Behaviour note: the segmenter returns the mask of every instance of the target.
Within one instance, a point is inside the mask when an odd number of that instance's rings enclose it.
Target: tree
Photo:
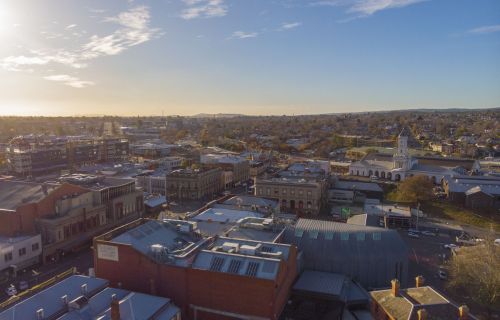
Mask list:
[[[491,310],[500,310],[500,247],[495,245],[492,239],[486,239],[482,244],[470,247],[462,247],[452,259],[449,264],[450,280],[448,284],[449,288],[456,292],[460,292],[465,296],[469,296],[476,303],[486,308],[491,319]]]
[[[398,187],[398,195],[397,197],[399,201],[412,202],[416,202],[422,200],[427,200],[431,199],[432,195],[432,191],[433,185],[432,181],[426,176],[420,175],[416,175],[418,176],[409,177],[400,183]]]

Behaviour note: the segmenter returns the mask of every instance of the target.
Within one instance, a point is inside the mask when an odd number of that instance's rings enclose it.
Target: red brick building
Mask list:
[[[292,285],[297,276],[297,248],[292,245],[220,237],[204,238],[197,232],[196,223],[176,220],[168,220],[160,221],[143,219],[133,222],[94,239],[94,261],[96,276],[108,279],[113,286],[120,286],[127,289],[171,298],[181,309],[184,317],[188,319],[278,319],[288,299]]]

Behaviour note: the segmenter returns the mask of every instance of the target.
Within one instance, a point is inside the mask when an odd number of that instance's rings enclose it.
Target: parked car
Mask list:
[[[24,291],[28,289],[29,289],[29,285],[27,281],[20,281],[19,284],[19,289],[20,291]]]
[[[414,238],[420,238],[419,234],[411,232],[408,232],[408,236]]]
[[[425,230],[427,231],[422,231],[422,234],[428,236],[436,236],[436,233],[432,232],[433,231],[429,231]]]
[[[442,280],[447,280],[448,276],[447,272],[445,270],[441,269],[438,272],[438,277]]]
[[[460,247],[454,244],[445,244],[444,247],[446,249],[450,249],[450,250],[459,248]]]
[[[500,239],[495,239],[494,242],[494,244],[500,246]]]
[[[18,293],[16,288],[12,283],[5,291],[8,296],[11,297],[17,295],[17,293]]]

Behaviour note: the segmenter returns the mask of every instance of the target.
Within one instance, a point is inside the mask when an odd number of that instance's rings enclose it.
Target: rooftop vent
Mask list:
[[[36,312],[36,319],[39,320],[43,320],[44,318],[44,310],[42,307],[40,310],[39,308]]]
[[[81,294],[86,295],[87,295],[88,291],[88,287],[87,284],[82,284],[81,287]]]

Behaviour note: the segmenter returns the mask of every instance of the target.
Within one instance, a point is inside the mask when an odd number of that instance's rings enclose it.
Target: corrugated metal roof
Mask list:
[[[337,299],[341,297],[342,291],[345,283],[349,281],[349,280],[345,275],[333,273],[315,271],[305,270],[300,276],[293,286],[293,290],[317,294],[322,294],[326,295],[331,296]]]
[[[399,278],[404,286],[406,282],[408,263],[408,248],[397,232],[393,230],[320,220],[300,219],[294,227],[287,228],[282,242],[294,244],[303,252],[303,264],[305,269],[325,272],[340,273],[351,277],[367,288],[385,287],[393,278]],[[311,232],[318,235],[314,237],[310,236]]]

